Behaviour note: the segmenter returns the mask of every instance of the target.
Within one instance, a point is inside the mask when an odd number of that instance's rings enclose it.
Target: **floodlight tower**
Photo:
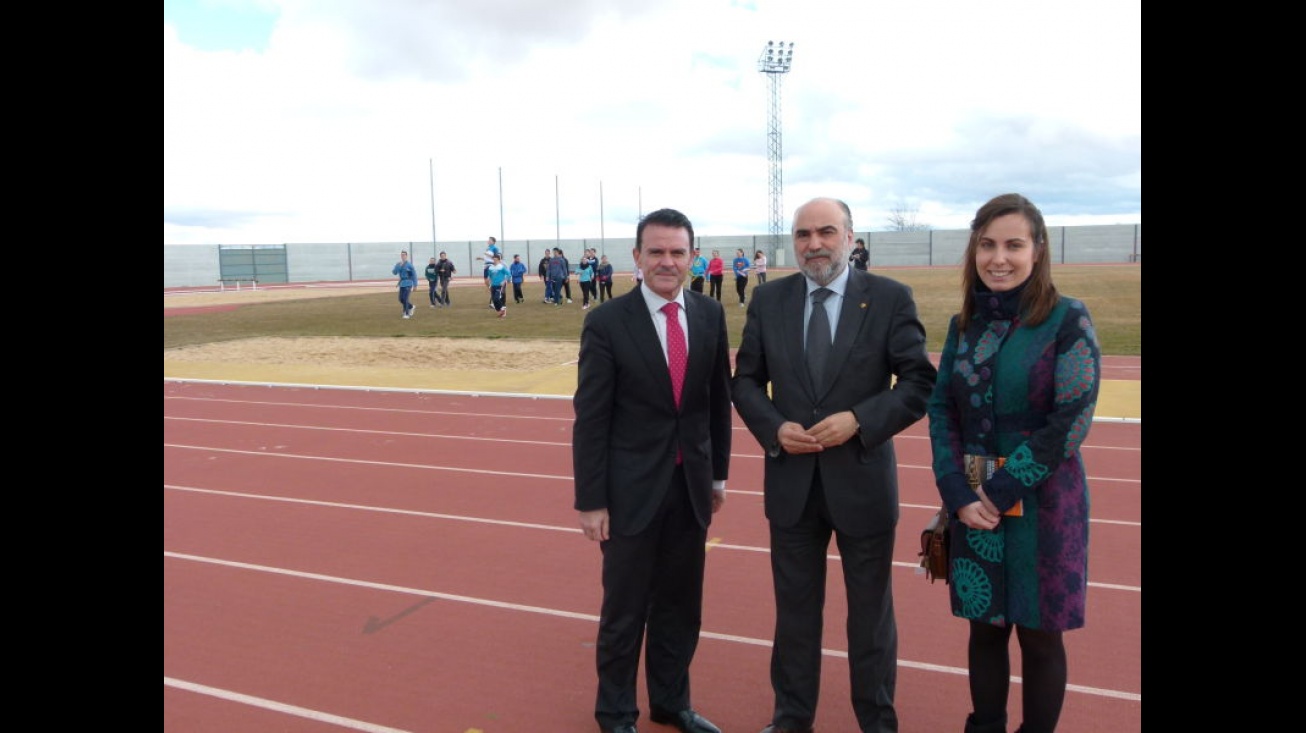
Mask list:
[[[794,43],[768,41],[758,60],[758,70],[769,76],[770,94],[768,113],[768,149],[770,210],[769,231],[773,250],[778,247],[783,229],[783,176],[782,172],[783,156],[781,121],[781,77],[791,69]]]

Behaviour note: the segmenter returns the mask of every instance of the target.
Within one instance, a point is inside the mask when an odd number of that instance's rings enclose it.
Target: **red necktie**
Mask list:
[[[676,405],[680,404],[687,363],[687,346],[684,332],[680,324],[677,311],[679,307],[678,303],[672,302],[663,306],[661,310],[666,315],[667,321],[666,331],[668,364],[673,388],[673,393]]]
[[[683,385],[687,363],[687,348],[685,335],[678,318],[678,303],[673,302],[665,305],[661,309],[667,319],[667,350],[669,370],[673,388],[673,394],[676,406],[680,406]],[[682,453],[678,447],[676,461],[677,465],[682,464]]]

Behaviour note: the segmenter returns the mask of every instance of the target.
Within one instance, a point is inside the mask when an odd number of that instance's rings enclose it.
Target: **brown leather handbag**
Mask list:
[[[943,580],[945,584],[949,582],[949,545],[950,535],[949,518],[946,508],[940,508],[921,532],[920,566],[932,583],[937,579]]]

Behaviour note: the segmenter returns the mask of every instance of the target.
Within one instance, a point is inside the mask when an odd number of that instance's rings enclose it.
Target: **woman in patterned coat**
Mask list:
[[[1068,679],[1062,632],[1084,626],[1087,577],[1089,494],[1080,449],[1092,422],[1099,387],[1100,351],[1090,316],[1082,302],[1059,294],[1052,281],[1047,229],[1039,208],[1019,194],[1002,194],[980,207],[973,221],[963,266],[961,311],[951,319],[928,412],[935,479],[952,528],[949,581],[952,614],[969,620],[969,676],[973,711],[966,720],[965,733],[1005,733],[1010,674],[1009,641],[1014,626],[1021,649],[1023,688],[1023,721],[1017,733],[1052,733],[1059,719]],[[979,468],[981,473],[968,480],[967,467]]]

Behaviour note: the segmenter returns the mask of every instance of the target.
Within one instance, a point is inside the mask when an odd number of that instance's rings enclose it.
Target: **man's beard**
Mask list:
[[[840,275],[847,263],[832,254],[828,260],[820,261],[803,260],[800,265],[800,270],[804,275],[820,285],[827,285]]]

